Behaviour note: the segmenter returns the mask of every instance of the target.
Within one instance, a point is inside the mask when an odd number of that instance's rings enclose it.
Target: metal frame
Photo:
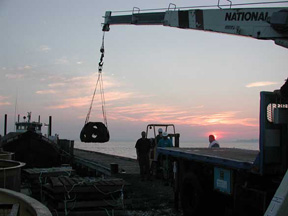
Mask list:
[[[177,133],[175,132],[175,128],[174,124],[148,124],[146,128],[146,138],[148,138],[148,133],[150,128],[151,129],[153,128],[154,133],[154,137],[155,139],[157,135],[156,132],[156,128],[164,127],[165,128],[165,132],[169,131],[168,130],[168,127],[172,127],[173,129],[173,134]]]

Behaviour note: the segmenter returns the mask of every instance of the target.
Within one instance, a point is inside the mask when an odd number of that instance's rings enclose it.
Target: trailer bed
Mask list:
[[[209,164],[224,166],[229,168],[242,169],[250,170],[253,166],[259,151],[233,148],[180,148],[174,147],[172,148],[157,148],[158,155],[159,154],[173,156],[173,157],[196,161],[206,163],[211,163]]]

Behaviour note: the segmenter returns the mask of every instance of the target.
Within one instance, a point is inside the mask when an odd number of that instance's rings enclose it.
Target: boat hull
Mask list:
[[[55,143],[49,140],[45,137],[32,131],[28,131],[24,133],[18,133],[7,135],[8,138],[2,140],[2,147],[4,151],[13,152],[15,155],[15,160],[20,161],[26,163],[26,167],[35,167],[40,168],[57,166],[61,165],[60,150],[59,146]]]

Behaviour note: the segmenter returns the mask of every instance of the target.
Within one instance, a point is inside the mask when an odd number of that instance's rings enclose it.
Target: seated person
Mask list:
[[[173,147],[173,145],[171,139],[168,139],[168,133],[166,132],[163,133],[163,138],[159,140],[158,145],[158,147]]]
[[[158,142],[162,139],[163,135],[163,131],[162,128],[159,128],[158,131],[158,135],[156,137],[156,144],[158,144]]]
[[[214,135],[209,135],[209,144],[208,148],[219,148],[220,146],[219,142],[216,140]]]

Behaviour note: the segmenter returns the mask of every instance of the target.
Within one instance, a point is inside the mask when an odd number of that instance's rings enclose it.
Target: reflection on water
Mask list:
[[[106,153],[108,154],[122,156],[136,159],[136,154],[135,145],[136,141],[118,141],[112,141],[105,143],[84,143],[75,141],[74,146],[76,148],[92,151]],[[220,142],[220,147],[239,148],[244,149],[259,150],[258,143],[259,142]],[[195,143],[191,142],[180,142],[180,147],[208,147],[208,142],[199,142]]]

